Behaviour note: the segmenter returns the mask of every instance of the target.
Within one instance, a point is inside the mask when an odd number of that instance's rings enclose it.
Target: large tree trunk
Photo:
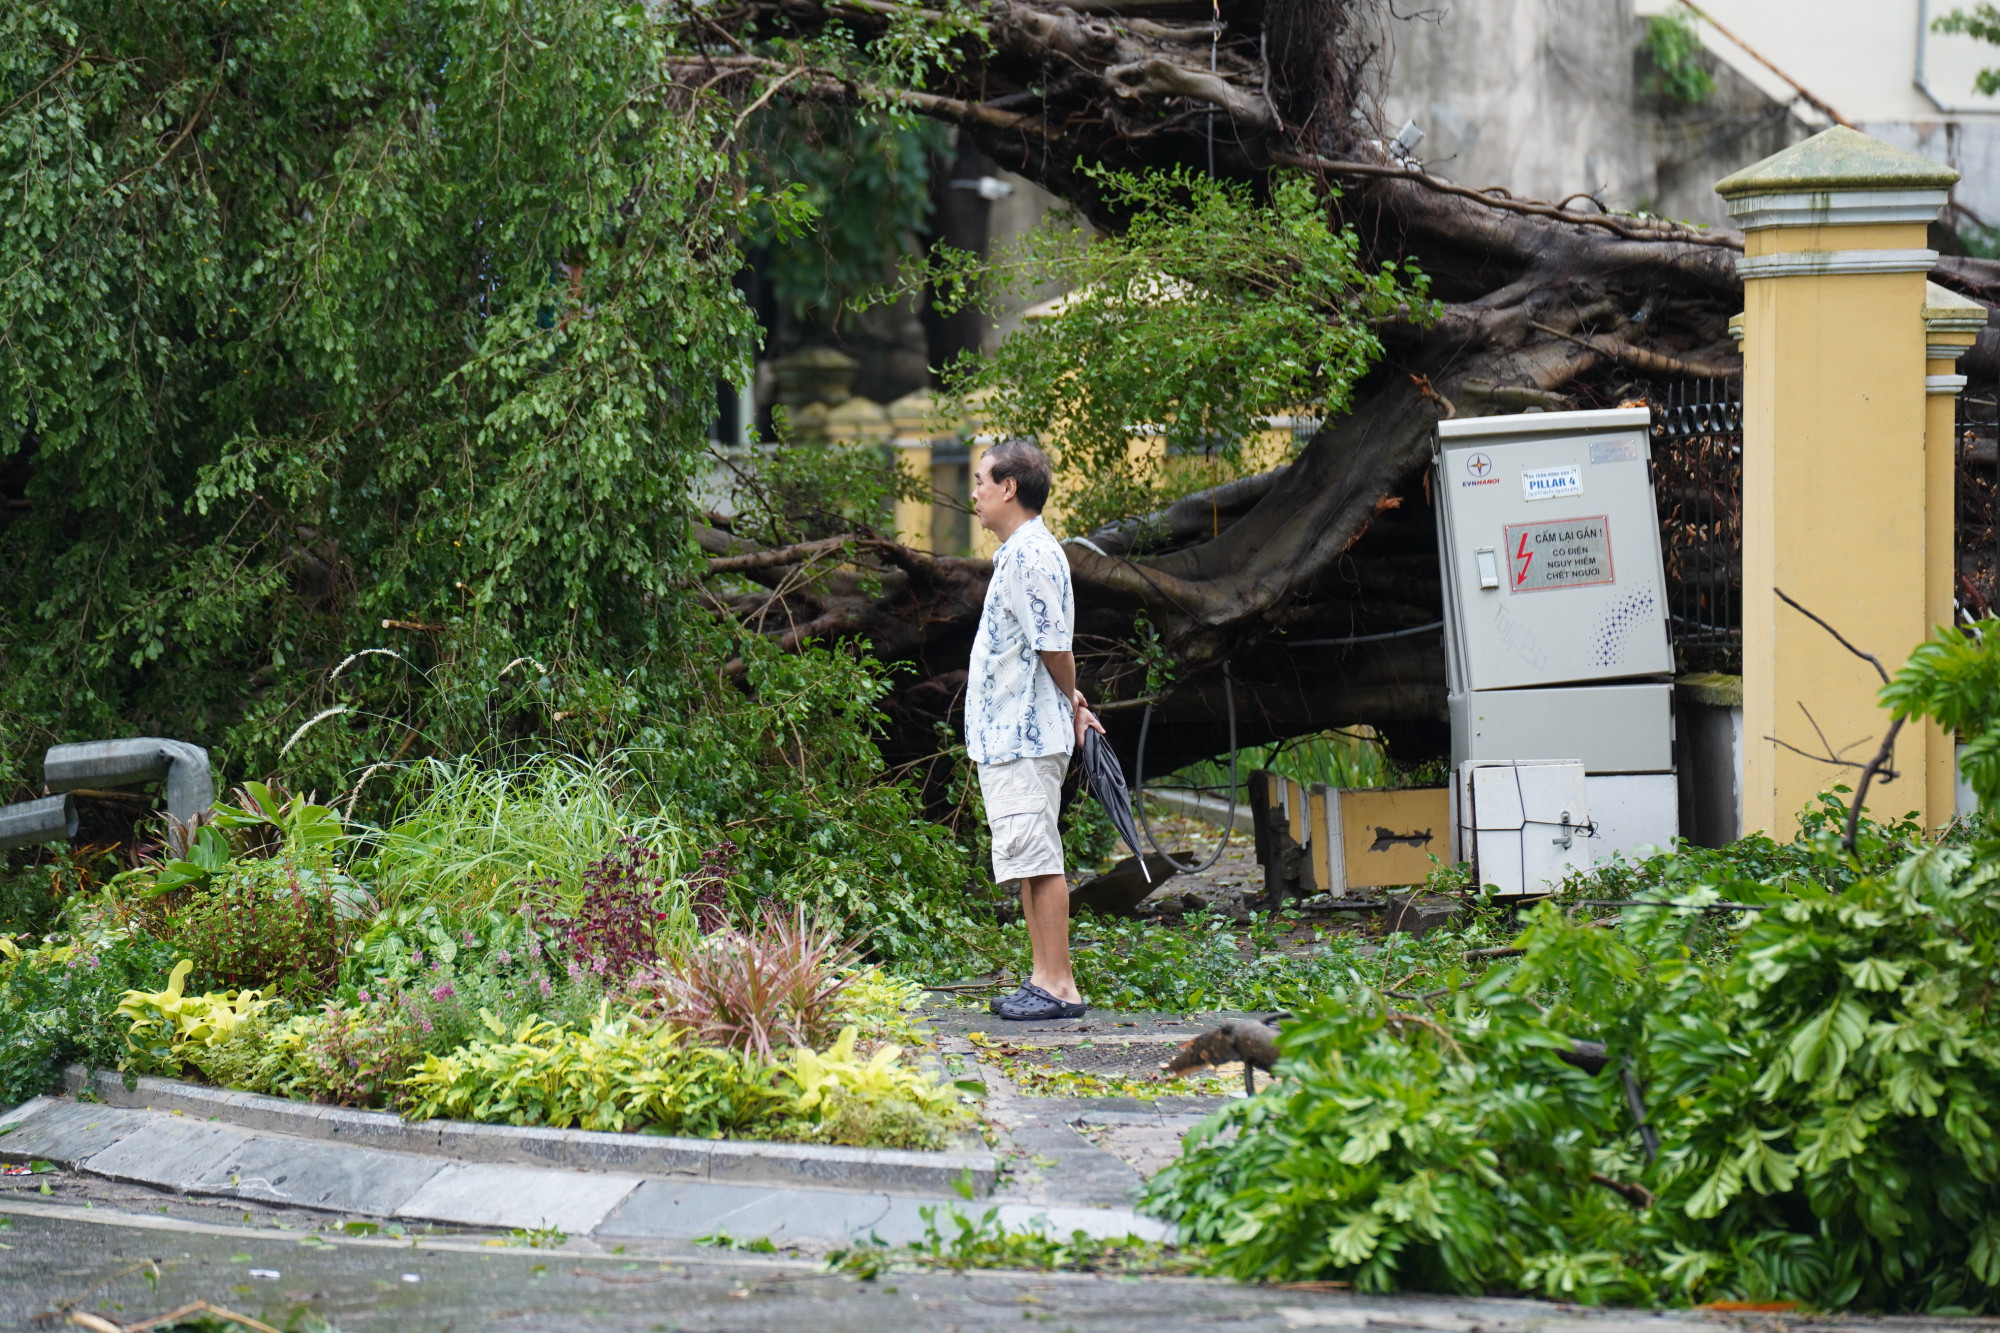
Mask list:
[[[992,159],[1068,198],[1101,225],[1117,226],[1078,160],[1122,167],[1192,165],[1255,182],[1282,165],[1323,178],[1330,210],[1364,237],[1369,261],[1415,259],[1447,307],[1435,325],[1381,329],[1388,355],[1358,392],[1353,413],[1327,423],[1290,467],[1178,502],[1164,516],[1168,543],[1131,556],[1129,524],[1115,524],[1068,548],[1079,600],[1079,660],[1086,691],[1113,704],[1104,719],[1131,764],[1146,673],[1129,646],[1138,612],[1159,630],[1176,671],[1156,701],[1145,768],[1155,774],[1226,748],[1225,665],[1235,690],[1238,741],[1248,744],[1356,722],[1378,727],[1403,759],[1429,758],[1445,744],[1441,637],[1441,590],[1425,469],[1434,424],[1443,416],[1617,404],[1679,377],[1736,375],[1741,365],[1726,322],[1741,306],[1738,237],[1465,190],[1390,159],[1368,114],[1384,16],[1366,0],[1287,0],[1229,9],[1213,49],[1207,5],[987,0],[991,46],[926,89],[870,90],[739,51],[688,65],[689,83],[719,80],[750,97],[789,74],[788,92],[839,100],[883,94],[960,125]],[[930,556],[877,541],[866,548],[884,572],[874,593],[854,574],[801,581],[796,558],[744,571],[742,543],[714,530],[704,536],[720,563],[782,591],[783,616],[772,619],[770,597],[737,600],[794,643],[807,635],[865,637],[884,660],[912,664],[891,702],[891,758],[912,761],[936,750],[936,723],[956,725],[967,651],[985,585],[986,562]],[[862,26],[891,7],[877,0],[788,0],[735,10],[736,31],[754,34],[841,17]],[[1946,259],[1935,278],[1991,305],[2000,299],[2000,264]],[[2000,335],[1989,330],[1964,365],[1975,376],[2000,370]]]

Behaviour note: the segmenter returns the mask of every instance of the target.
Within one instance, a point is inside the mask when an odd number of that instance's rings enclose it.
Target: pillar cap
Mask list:
[[[889,417],[883,406],[867,398],[853,396],[826,411],[825,424],[826,435],[835,440],[856,443],[882,443],[890,437],[891,429]]]
[[[893,430],[898,437],[925,437],[945,433],[947,426],[938,404],[929,390],[919,388],[887,404],[886,410]]]
[[[1768,227],[1876,223],[1931,222],[1948,200],[1950,187],[1960,179],[1959,172],[1915,153],[1888,144],[1843,126],[1836,126],[1724,178],[1713,188],[1728,201],[1728,211],[1747,231]]]
[[[1988,326],[1990,311],[1980,303],[1932,282],[1927,282],[1925,303],[1922,312],[1927,333],[1956,333],[1976,335]]]

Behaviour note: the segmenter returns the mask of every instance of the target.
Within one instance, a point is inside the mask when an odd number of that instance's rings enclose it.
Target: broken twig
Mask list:
[[[1892,718],[1875,755],[1863,766],[1849,808],[1842,840],[1842,849],[1851,855],[1856,851],[1859,820],[1869,787],[1878,773],[1885,784],[1894,780],[1897,775],[1891,765],[1895,743],[1903,723],[1902,718]],[[1822,628],[1844,648],[1871,665],[1885,686],[1890,683],[1890,675],[1878,657],[1855,646],[1823,619],[1774,586],[1773,591],[1778,598]],[[1848,763],[1836,758],[1833,762]]]

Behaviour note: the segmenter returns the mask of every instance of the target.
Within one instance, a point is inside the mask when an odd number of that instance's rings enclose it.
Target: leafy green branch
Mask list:
[[[969,305],[999,312],[1006,302],[1052,286],[1069,291],[1044,318],[1031,319],[988,358],[967,357],[947,369],[947,388],[962,410],[982,416],[991,433],[1033,435],[1049,448],[1061,472],[1055,497],[1070,532],[1081,532],[1234,475],[1246,462],[1245,448],[1278,414],[1302,410],[1329,417],[1347,410],[1353,385],[1382,354],[1374,326],[1393,317],[1424,323],[1436,313],[1426,278],[1410,265],[1364,269],[1354,232],[1334,226],[1314,185],[1303,177],[1280,177],[1267,198],[1187,170],[1140,174],[1082,167],[1126,224],[1121,231],[1098,236],[1069,216],[1028,235],[1016,250],[987,261],[944,250],[904,269],[902,287],[930,286],[936,307],[946,312]],[[1183,467],[1181,459],[1205,460],[1204,468]]]

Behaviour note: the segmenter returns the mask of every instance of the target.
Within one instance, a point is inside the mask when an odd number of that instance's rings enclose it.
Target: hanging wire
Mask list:
[[[1161,848],[1146,816],[1144,795],[1144,763],[1153,704],[1149,701],[1143,715],[1135,763],[1134,797],[1140,825],[1154,852],[1163,858],[1172,869],[1180,873],[1199,873],[1215,865],[1228,845],[1238,807],[1238,751],[1236,718],[1229,662],[1225,660],[1223,667],[1230,753],[1229,812],[1216,848],[1208,860],[1198,866],[1182,865]]]
[[[1212,0],[1213,24],[1211,34],[1211,51],[1210,71],[1213,75],[1217,69],[1217,50],[1221,25],[1219,0]],[[1206,117],[1207,133],[1207,169],[1212,181],[1215,177],[1214,122],[1215,114],[1212,106]]]

